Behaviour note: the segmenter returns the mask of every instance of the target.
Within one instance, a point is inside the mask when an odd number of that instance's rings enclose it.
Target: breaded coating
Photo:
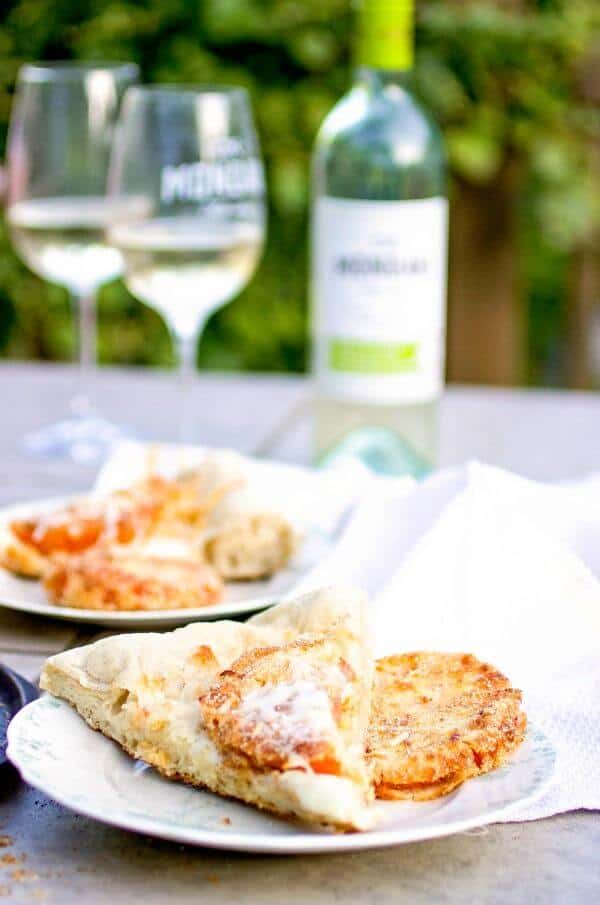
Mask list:
[[[524,739],[527,718],[520,708],[521,695],[498,670],[468,654],[417,652],[390,656],[376,661],[372,711],[367,744],[367,758],[371,767],[376,794],[378,798],[426,800],[446,794],[469,778],[497,767]]]
[[[78,556],[55,557],[44,579],[44,586],[50,599],[59,606],[110,611],[165,610],[208,606],[219,602],[223,593],[223,585],[215,571],[207,564],[182,559],[143,555],[127,548],[118,550],[91,549]]]
[[[318,638],[302,639],[280,646],[252,650],[238,659],[200,700],[203,721],[207,731],[222,752],[234,756],[241,756],[256,769],[301,770],[346,777],[368,785],[363,753],[364,735],[360,730],[362,705],[359,679],[342,653],[343,643],[331,635]]]

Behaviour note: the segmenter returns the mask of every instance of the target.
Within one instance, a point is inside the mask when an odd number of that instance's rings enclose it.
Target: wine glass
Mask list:
[[[194,372],[198,339],[210,315],[230,300],[247,284],[255,269],[262,250],[265,225],[264,174],[248,97],[242,88],[167,85],[129,88],[124,101],[115,138],[108,180],[109,197],[123,216],[109,227],[108,238],[124,257],[124,280],[131,293],[164,317],[177,348],[182,389],[180,439],[189,440],[189,382]]]
[[[24,65],[19,72],[11,118],[7,152],[7,220],[13,245],[28,267],[41,277],[65,287],[72,295],[79,322],[79,391],[71,405],[73,416],[25,436],[25,447],[32,453],[89,462],[101,457],[120,435],[120,430],[94,413],[85,390],[88,373],[95,360],[95,295],[101,285],[119,276],[122,270],[121,254],[106,242],[105,230],[116,214],[116,203],[106,197],[106,179],[114,127],[124,90],[138,80],[138,68],[132,63],[99,63],[43,62]]]

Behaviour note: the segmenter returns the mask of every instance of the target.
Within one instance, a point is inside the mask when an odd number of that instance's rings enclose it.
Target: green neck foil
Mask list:
[[[403,71],[411,68],[413,63],[414,0],[360,0],[358,10],[358,30],[355,51],[355,62],[357,66],[392,71]]]

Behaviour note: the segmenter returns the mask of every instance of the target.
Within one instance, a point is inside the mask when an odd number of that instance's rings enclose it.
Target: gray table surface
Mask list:
[[[308,903],[506,903],[600,902],[600,821],[597,814],[574,813],[532,823],[498,825],[445,839],[366,853],[329,856],[275,857],[243,856],[185,847],[115,830],[71,813],[22,783],[11,767],[0,771],[0,903],[114,903],[214,902],[270,905]],[[600,468],[600,395],[450,387],[442,405],[441,465],[456,464],[475,457],[543,480],[573,478]],[[310,415],[308,384],[299,377],[203,375],[197,379],[192,402],[197,440],[297,461],[308,460]],[[73,388],[75,373],[69,366],[0,365],[0,398],[3,414],[0,436],[0,504],[68,492],[90,486],[94,467],[37,462],[22,456],[18,441],[25,431],[63,414]],[[150,439],[174,439],[177,422],[177,383],[170,374],[110,369],[97,372],[92,392],[100,409]],[[0,658],[33,677],[47,652],[72,641],[71,629],[29,618],[17,619],[4,610],[0,627]]]

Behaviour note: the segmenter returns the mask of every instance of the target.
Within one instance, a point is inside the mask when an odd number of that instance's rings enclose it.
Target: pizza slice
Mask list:
[[[364,633],[365,599],[361,593],[330,588],[281,605],[249,623],[220,622],[191,625],[167,634],[118,635],[53,657],[45,664],[40,686],[73,705],[89,725],[118,742],[129,754],[155,766],[163,775],[248,802],[269,811],[345,830],[364,828],[372,821],[366,807],[372,793],[364,755],[372,680],[372,661]]]

